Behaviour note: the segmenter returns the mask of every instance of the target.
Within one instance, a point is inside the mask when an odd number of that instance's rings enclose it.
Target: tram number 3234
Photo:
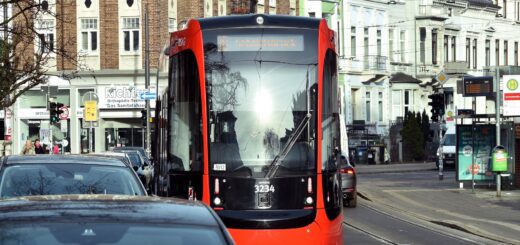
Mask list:
[[[275,189],[273,185],[263,184],[258,184],[256,185],[255,186],[255,193],[262,193],[271,192],[275,192]]]

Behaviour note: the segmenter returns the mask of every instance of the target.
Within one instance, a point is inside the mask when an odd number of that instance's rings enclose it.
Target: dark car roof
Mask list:
[[[113,157],[104,156],[84,155],[13,155],[5,157],[3,162],[0,165],[5,164],[9,165],[26,164],[40,164],[63,163],[89,164],[100,165],[104,165],[126,167],[125,163],[118,159]]]
[[[76,219],[86,222],[117,222],[128,223],[132,222],[141,223],[150,223],[161,224],[159,223],[190,225],[209,226],[217,227],[221,224],[216,215],[202,203],[195,201],[190,201],[182,199],[178,199],[143,196],[103,195],[53,195],[51,196],[34,196],[13,198],[0,201],[0,223],[8,221],[23,221],[38,220],[61,221],[73,221]]]

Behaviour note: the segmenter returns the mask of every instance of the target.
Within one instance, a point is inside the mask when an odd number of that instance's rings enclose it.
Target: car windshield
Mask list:
[[[222,30],[209,30],[204,33],[206,60],[206,77],[209,88],[207,92],[209,114],[210,168],[214,174],[226,174],[246,167],[254,172],[268,171],[269,167],[278,164],[285,169],[287,174],[315,169],[313,139],[315,123],[314,110],[316,106],[315,93],[317,70],[316,33],[311,30],[294,30],[267,28],[260,31],[256,29]]]
[[[456,142],[456,135],[454,134],[445,134],[441,142],[442,145],[445,146],[455,146]]]
[[[65,163],[61,164],[33,164],[13,165],[5,167],[0,173],[0,198],[37,195],[82,194],[111,194],[134,195],[145,195],[137,179],[129,168],[112,166],[90,165],[84,164]]]
[[[137,167],[141,167],[143,164],[141,159],[139,153],[135,152],[126,152],[130,161],[132,165],[132,166]]]
[[[111,223],[95,223],[91,222],[71,223],[39,223],[33,221],[29,223],[21,223],[11,224],[3,223],[0,227],[0,244],[6,245],[23,244],[45,245],[50,244],[85,244],[94,245],[101,244],[106,245],[111,244],[140,245],[179,244],[177,245],[190,244],[204,244],[211,245],[226,244],[226,241],[221,232],[218,228],[186,225],[181,226],[173,225],[145,224]]]

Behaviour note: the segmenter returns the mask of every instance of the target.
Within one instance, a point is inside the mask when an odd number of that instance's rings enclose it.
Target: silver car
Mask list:
[[[351,165],[346,157],[343,154],[341,157],[341,165],[340,170],[342,182],[343,205],[347,207],[351,207],[352,208],[357,206],[357,200],[356,175],[356,171],[353,165]]]

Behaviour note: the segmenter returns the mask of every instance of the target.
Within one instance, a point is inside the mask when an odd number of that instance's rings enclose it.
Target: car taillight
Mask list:
[[[340,171],[341,173],[353,175],[355,172],[352,168],[342,168],[344,169],[340,169]]]

